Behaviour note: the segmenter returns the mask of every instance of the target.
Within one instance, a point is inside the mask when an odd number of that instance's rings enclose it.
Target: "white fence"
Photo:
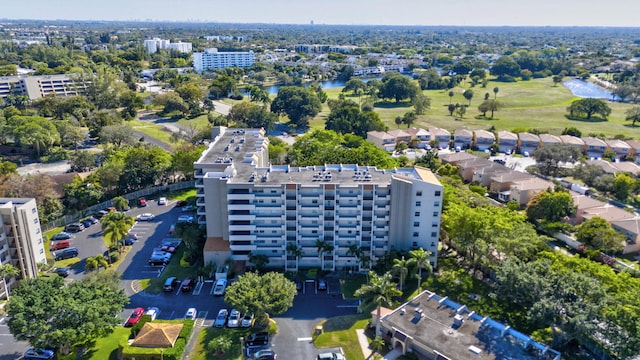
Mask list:
[[[83,210],[54,220],[45,225],[41,225],[42,231],[47,231],[56,227],[59,227],[77,221],[82,218],[88,216],[113,205],[113,199],[94,205]],[[184,189],[193,188],[195,187],[195,181],[188,181],[172,184],[147,188],[129,194],[121,195],[124,198],[130,201],[142,197],[164,192],[170,192]]]

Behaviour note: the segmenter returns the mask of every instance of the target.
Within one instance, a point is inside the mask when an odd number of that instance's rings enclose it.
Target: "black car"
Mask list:
[[[58,268],[54,268],[52,271],[52,272],[57,274],[62,277],[66,277],[65,278],[70,274],[70,268],[64,267],[60,267]]]
[[[60,233],[54,235],[51,239],[52,241],[67,240],[71,239],[72,235],[68,233],[64,232],[60,232]]]
[[[82,219],[81,224],[86,228],[87,228],[93,225],[93,222],[91,220],[87,219],[83,220]]]
[[[136,240],[137,239],[130,237],[126,237],[128,238],[122,239],[120,240],[120,244],[123,245],[129,246],[133,245]]]
[[[248,336],[245,341],[245,346],[249,347],[250,346],[263,346],[268,344],[269,340],[269,336],[268,332],[259,332],[257,333],[253,333]]]
[[[79,253],[78,254],[78,249],[74,247],[70,247],[70,248],[65,249],[54,253],[54,258],[56,261],[77,257]]]

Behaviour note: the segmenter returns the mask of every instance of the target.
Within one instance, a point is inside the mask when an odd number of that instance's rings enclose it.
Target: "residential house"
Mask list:
[[[491,178],[496,175],[511,171],[512,170],[503,165],[496,163],[492,163],[483,167],[479,167],[474,170],[471,182],[475,182],[488,189],[491,185]]]
[[[585,164],[590,165],[594,165],[599,167],[606,173],[611,174],[615,174],[619,172],[618,168],[615,167],[614,164],[608,161],[600,159],[595,159],[597,160],[589,160],[585,161]]]
[[[490,177],[490,184],[488,190],[491,192],[497,193],[508,192],[512,183],[516,181],[523,180],[527,180],[532,178],[533,176],[529,174],[513,170],[507,168],[506,172],[497,173]]]
[[[631,146],[624,141],[617,139],[610,140],[606,140],[605,142],[609,150],[610,150],[616,153],[616,159],[623,159],[627,157],[627,156],[631,154]]]
[[[540,146],[543,146],[541,147],[557,144],[561,144],[563,143],[560,137],[550,134],[540,134],[539,136],[540,142]]]
[[[515,181],[510,185],[508,201],[515,201],[521,206],[526,206],[533,196],[548,189],[552,189],[556,186],[552,182],[536,177],[530,177],[532,178]]]
[[[480,151],[484,151],[490,148],[495,141],[495,136],[492,132],[484,130],[476,130],[474,133],[474,146]]]
[[[585,145],[584,141],[581,138],[570,135],[561,135],[559,138],[561,139],[563,144],[571,145],[578,149],[580,153],[584,153]]]
[[[395,130],[391,130],[387,131],[387,133],[395,138],[395,141],[396,145],[402,143],[409,145],[411,141],[411,134],[408,133],[403,130],[399,129],[393,129]]]
[[[395,137],[391,135],[386,132],[376,131],[371,131],[367,133],[367,141],[371,142],[381,148],[388,152],[394,152],[396,144],[395,141]]]
[[[518,134],[518,146],[520,153],[526,156],[531,154],[539,147],[540,143],[540,139],[538,135],[532,134],[527,132],[523,132]]]
[[[640,173],[640,165],[637,164],[633,162],[622,161],[620,162],[617,161],[610,164],[613,166],[620,172],[631,174],[637,177]]]
[[[437,147],[440,149],[445,149],[449,148],[449,144],[451,140],[451,133],[448,131],[444,129],[435,127],[431,127],[430,129],[429,127],[429,132],[431,135],[431,141],[436,140],[438,144]]]
[[[454,302],[446,297],[441,297],[427,289],[394,310],[385,310],[379,319],[373,317],[371,321],[381,329],[379,334],[391,348],[399,350],[403,355],[411,353],[419,359],[453,360],[464,359],[489,360],[507,359],[530,360],[560,360],[561,353],[495,320],[477,313],[466,306]]]
[[[458,150],[462,150],[470,148],[473,140],[473,132],[469,130],[465,129],[459,129],[454,131],[454,149]]]
[[[498,142],[499,152],[503,153],[510,154],[514,153],[517,147],[518,143],[518,136],[514,133],[507,131],[500,131],[498,134]]]
[[[497,164],[483,158],[475,157],[476,158],[460,161],[455,165],[459,168],[458,172],[461,177],[464,181],[469,182],[473,181],[474,174],[481,168],[482,168],[499,164]]]
[[[603,156],[607,148],[607,144],[604,140],[592,137],[581,137],[585,145],[584,151],[589,158],[594,159],[601,159]]]
[[[629,219],[619,220],[615,220],[611,222],[612,227],[618,232],[626,237],[622,253],[626,254],[640,251],[640,217],[636,217]]]
[[[408,129],[403,130],[411,135],[411,141],[415,143],[416,147],[420,149],[430,149],[429,143],[431,139],[431,135],[430,135],[429,131],[421,128],[408,128]]]
[[[636,163],[640,163],[640,141],[638,140],[628,140],[626,141],[630,148],[631,155],[633,155]]]
[[[440,155],[439,154],[439,158],[445,163],[449,163],[457,166],[461,161],[463,161],[472,159],[476,159],[479,158],[475,155],[471,154],[467,152],[452,152]]]

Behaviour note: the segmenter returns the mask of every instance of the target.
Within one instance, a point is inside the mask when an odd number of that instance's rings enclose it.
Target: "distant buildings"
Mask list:
[[[167,39],[153,38],[144,41],[144,45],[149,53],[154,53],[161,49],[174,50],[183,53],[192,53],[192,44],[184,42],[171,43],[171,41]]]
[[[256,60],[253,51],[241,52],[220,52],[215,48],[209,48],[202,52],[197,52],[193,53],[193,64],[195,69],[199,74],[210,69],[222,69],[230,67],[239,67],[243,68],[252,66]]]
[[[315,54],[320,53],[328,53],[330,52],[347,54],[351,53],[359,47],[355,46],[345,46],[333,45],[311,44],[299,44],[294,46],[295,51],[301,53]]]
[[[9,95],[13,94],[22,95],[27,95],[30,100],[36,100],[50,94],[55,94],[59,96],[73,96],[85,93],[87,84],[79,78],[73,78],[69,75],[65,74],[60,74],[56,75],[22,76],[14,76],[0,77],[0,98],[5,98]]]
[[[20,278],[36,278],[38,274],[38,263],[46,263],[46,259],[43,236],[41,231],[35,199],[19,198],[0,198],[0,251],[0,264],[11,264],[20,269]],[[6,297],[4,283],[0,288],[0,298]],[[7,279],[9,289],[15,285],[15,278]],[[5,281],[0,278],[0,282]]]

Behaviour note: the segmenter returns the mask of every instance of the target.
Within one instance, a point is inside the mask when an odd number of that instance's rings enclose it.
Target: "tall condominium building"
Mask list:
[[[36,100],[50,94],[55,94],[59,96],[73,96],[85,93],[87,83],[80,78],[76,79],[66,74],[58,74],[56,75],[24,76],[12,76],[0,77],[0,98],[5,98],[11,94],[26,95],[32,100]]]
[[[0,237],[0,264],[11,264],[20,269],[20,278],[34,278],[38,276],[38,263],[46,263],[46,258],[44,246],[35,199],[30,198],[0,198]],[[0,288],[0,298],[6,297],[4,283]],[[9,289],[15,285],[15,279],[7,279]]]
[[[268,266],[295,270],[301,267],[320,267],[327,271],[346,267],[368,269],[392,248],[405,251],[421,247],[431,252],[430,262],[436,267],[436,262],[443,193],[443,187],[431,171],[420,167],[390,170],[381,170],[374,167],[341,164],[298,167],[269,165],[268,141],[262,129],[231,129],[216,127],[213,131],[213,141],[195,164],[198,212],[198,222],[206,226],[205,261],[220,263],[230,257],[235,260],[248,260],[250,254],[263,254],[269,258]]]
[[[201,73],[210,69],[221,69],[229,67],[251,67],[255,61],[255,56],[253,51],[241,52],[220,52],[215,48],[209,48],[202,52],[197,52],[193,53],[193,61],[194,67],[197,72]]]
[[[184,53],[188,53],[192,52],[192,43],[183,42],[171,43],[171,41],[167,39],[154,38],[150,39],[144,40],[144,45],[149,53],[154,53],[161,49],[166,49],[178,51]]]

